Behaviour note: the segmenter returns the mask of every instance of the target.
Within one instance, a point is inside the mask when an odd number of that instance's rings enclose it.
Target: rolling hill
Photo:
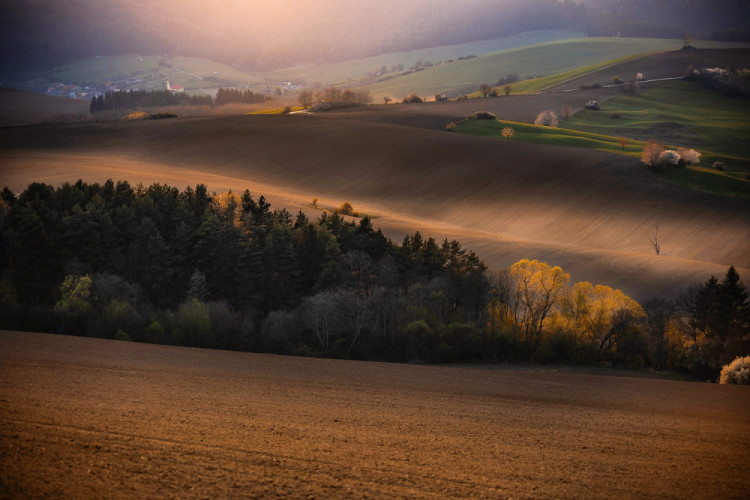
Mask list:
[[[682,47],[682,41],[665,39],[609,38],[583,38],[563,40],[485,54],[468,60],[455,61],[367,86],[374,97],[390,96],[398,100],[413,92],[431,98],[434,94],[443,93],[453,97],[474,92],[484,83],[492,85],[502,77],[514,72],[524,79],[561,73],[585,66],[637,55],[673,51]],[[747,48],[747,44],[738,44],[701,41],[694,44],[701,49]],[[679,77],[684,69],[685,65],[680,70]]]
[[[59,182],[83,177],[91,181],[126,177],[132,182],[160,180],[181,186],[207,181],[211,189],[251,189],[271,195],[272,202],[295,210],[306,207],[313,196],[336,206],[346,199],[365,212],[382,214],[377,223],[394,238],[416,229],[435,236],[458,238],[495,266],[505,266],[523,257],[538,258],[563,266],[577,280],[585,279],[623,288],[626,293],[639,298],[660,294],[672,295],[709,274],[719,274],[732,263],[746,273],[750,267],[750,243],[744,214],[750,213],[749,201],[714,196],[663,183],[641,168],[637,160],[602,152],[508,142],[383,123],[339,118],[334,114],[326,116],[303,115],[210,117],[133,123],[119,122],[0,130],[0,156],[5,166],[2,183],[18,191],[31,181]],[[663,254],[657,258],[647,242],[655,224],[659,226],[663,241]]]
[[[37,123],[63,115],[89,115],[89,102],[85,100],[76,100],[33,93],[19,90],[0,87],[0,125],[16,125]]]

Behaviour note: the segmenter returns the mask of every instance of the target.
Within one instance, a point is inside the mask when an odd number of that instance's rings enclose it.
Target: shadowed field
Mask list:
[[[287,357],[137,344],[105,340],[0,331],[0,494],[4,497],[140,497],[148,494],[160,497],[235,497],[239,496],[328,497],[579,497],[746,498],[750,490],[750,466],[745,458],[750,439],[748,388],[544,369],[492,369],[416,366]]]
[[[252,183],[263,184],[292,203],[277,202],[294,210],[307,205],[314,195],[336,206],[346,199],[365,212],[383,214],[376,222],[396,238],[405,231],[421,230],[437,236],[458,237],[493,265],[508,265],[522,257],[541,258],[565,266],[575,279],[587,279],[622,287],[636,298],[661,293],[672,294],[712,273],[721,273],[730,265],[749,269],[750,243],[747,225],[750,201],[714,196],[666,184],[651,176],[634,159],[596,151],[518,143],[371,122],[342,120],[332,116],[289,115],[188,118],[161,121],[103,123],[0,130],[0,158],[3,162],[3,183],[18,191],[32,181],[101,180],[126,177],[132,182],[162,180],[182,187],[206,181],[211,189],[253,187]],[[656,260],[648,241],[654,224],[659,225],[663,241],[663,255]],[[131,164],[144,173],[144,177],[128,175]],[[212,175],[232,180],[212,185]]]
[[[13,125],[37,123],[55,118],[60,115],[72,115],[89,114],[89,100],[76,100],[23,91],[14,89],[0,87],[0,125]]]

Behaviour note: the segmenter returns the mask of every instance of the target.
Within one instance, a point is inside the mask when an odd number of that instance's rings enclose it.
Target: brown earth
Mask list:
[[[62,119],[62,115],[89,115],[89,101],[69,99],[24,91],[10,88],[0,87],[0,125],[18,125],[38,123],[49,120],[58,118]]]
[[[383,215],[374,222],[396,239],[408,231],[419,230],[438,237],[458,238],[495,267],[510,265],[521,258],[539,258],[565,267],[576,279],[616,285],[636,298],[677,294],[688,285],[725,272],[728,265],[736,265],[744,277],[750,268],[750,201],[717,196],[669,185],[651,176],[635,159],[594,151],[502,141],[403,126],[317,115],[264,116],[263,115],[27,127],[0,130],[1,183],[19,191],[32,181],[74,181],[80,177],[93,181],[126,177],[132,182],[167,182],[182,187],[202,182],[219,191],[226,187],[280,195],[271,202],[294,210],[305,207],[315,195],[333,207],[349,200],[358,210]],[[654,225],[659,225],[664,252],[657,259],[648,243]]]
[[[610,498],[747,498],[750,493],[750,464],[746,459],[750,438],[750,388],[744,387],[586,373],[575,370],[420,366],[301,358],[172,347],[30,333],[0,332],[0,497],[15,498],[315,497]]]

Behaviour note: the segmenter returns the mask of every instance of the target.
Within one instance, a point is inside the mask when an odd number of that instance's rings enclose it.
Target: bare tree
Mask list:
[[[656,255],[660,255],[661,246],[659,242],[658,235],[659,229],[658,225],[654,225],[654,226],[651,239],[649,240],[651,244],[655,251]]]
[[[513,89],[514,88],[510,85],[505,85],[503,88],[504,92],[506,96],[510,95]]]
[[[302,107],[306,109],[312,106],[313,100],[313,95],[312,91],[308,90],[304,90],[299,93],[297,100]]]
[[[388,105],[387,104],[393,100],[388,96],[384,96],[383,98],[384,104]]]
[[[483,83],[485,84],[480,85],[480,90],[482,94],[483,97],[487,97],[489,94],[492,88],[489,84]]]

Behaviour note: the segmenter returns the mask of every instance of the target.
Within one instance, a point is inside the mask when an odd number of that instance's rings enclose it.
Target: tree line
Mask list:
[[[722,366],[750,350],[748,293],[733,267],[721,281],[713,278],[686,291],[678,301],[655,299],[640,304],[618,290],[585,282],[573,283],[563,269],[525,258],[507,269],[491,272],[479,257],[456,241],[437,241],[414,232],[397,244],[374,228],[370,219],[325,212],[315,221],[304,214],[272,208],[263,196],[209,193],[205,184],[181,190],[167,185],[133,186],[124,181],[100,183],[78,182],[57,187],[35,182],[18,195],[5,188],[0,195],[0,328],[55,332],[167,344],[375,360],[434,362],[528,362],[645,367],[674,370],[715,380]]]
[[[125,92],[107,92],[91,99],[90,108],[90,113],[94,114],[103,111],[119,110],[154,107],[160,107],[180,105],[208,105],[213,106],[215,101],[209,96],[194,96],[183,93],[173,93],[168,90],[153,90],[149,91],[141,90],[132,90]]]
[[[183,105],[207,105],[212,107],[232,103],[262,103],[267,99],[263,94],[240,90],[220,88],[215,98],[205,95],[196,96],[183,93],[174,93],[168,90],[133,90],[125,92],[108,92],[91,99],[90,109],[91,114],[103,111]]]

